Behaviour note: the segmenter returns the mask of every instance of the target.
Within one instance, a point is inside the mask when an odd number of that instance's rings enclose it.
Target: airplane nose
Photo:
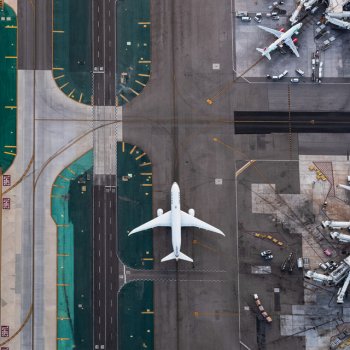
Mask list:
[[[179,189],[179,187],[177,183],[175,181],[172,186],[172,189]]]

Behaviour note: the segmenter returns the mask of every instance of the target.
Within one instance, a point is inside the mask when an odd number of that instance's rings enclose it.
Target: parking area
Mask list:
[[[339,265],[347,255],[347,246],[330,237],[329,229],[322,227],[321,220],[349,220],[349,192],[336,185],[346,184],[349,166],[345,156],[299,156],[299,161],[258,161],[245,166],[243,162],[237,162],[236,166],[239,171],[237,186],[238,200],[238,219],[240,303],[241,337],[243,342],[252,349],[294,349],[325,350],[329,348],[330,338],[338,332],[338,326],[350,322],[349,301],[346,296],[343,304],[337,303],[337,293],[341,284],[334,286],[303,277],[306,271],[312,270],[319,274],[329,276],[334,269],[331,265]],[[259,295],[259,302],[272,318],[272,324],[267,323],[253,297],[254,292]],[[288,271],[290,266],[288,258],[292,251],[294,255],[292,271]],[[268,250],[274,258],[268,259],[264,258],[261,253]],[[298,258],[302,258],[303,266],[298,265]],[[281,269],[287,261],[286,270]]]
[[[304,293],[303,286],[303,271],[296,266],[296,259],[301,257],[302,247],[301,233],[292,231],[287,226],[282,224],[278,213],[270,197],[276,193],[281,194],[283,200],[289,201],[289,197],[299,192],[298,162],[255,162],[239,174],[237,185],[239,264],[241,339],[251,349],[284,349],[302,349],[306,343],[303,337],[283,337],[281,332],[283,316],[292,313],[293,305],[303,304]],[[255,303],[253,296],[254,292],[258,294],[260,301],[268,315],[272,317],[272,323],[268,324]],[[281,267],[292,251],[294,255],[293,272],[289,271],[289,266],[282,272]],[[271,251],[273,259],[266,259],[260,254],[265,251]],[[235,167],[243,169],[243,162],[237,162]],[[280,203],[279,207],[283,210],[288,210]]]
[[[290,81],[290,77],[297,77],[296,69],[300,69],[305,72],[304,77],[300,78],[300,82],[311,82],[312,70],[311,58],[313,53],[319,50],[320,59],[323,63],[322,76],[326,78],[350,78],[350,72],[350,32],[335,29],[328,25],[324,27],[319,23],[323,10],[321,5],[316,12],[302,20],[303,25],[297,37],[298,41],[296,45],[300,54],[299,58],[294,55],[288,47],[278,48],[271,54],[271,62],[266,58],[250,69],[244,76],[248,78],[261,78],[266,79],[266,75],[280,75],[283,71],[288,70],[287,79],[285,78],[279,81]],[[291,27],[289,18],[296,7],[295,1],[287,0],[277,7],[283,11],[278,14],[279,20],[266,16],[274,10],[268,7],[272,5],[273,0],[261,0],[251,1],[236,0],[233,16],[235,39],[235,65],[238,76],[257,62],[261,55],[255,48],[265,48],[277,39],[257,26],[260,25],[279,30],[283,28],[287,30]],[[252,20],[245,22],[235,15],[241,11],[246,12]],[[254,20],[256,13],[261,13],[261,23]],[[321,29],[320,37],[315,38]],[[327,45],[327,49],[323,50]]]

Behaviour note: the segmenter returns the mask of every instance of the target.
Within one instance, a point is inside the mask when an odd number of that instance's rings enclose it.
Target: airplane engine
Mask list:
[[[193,209],[189,209],[188,212],[188,214],[194,217],[195,215],[195,210]]]
[[[163,209],[159,209],[161,208],[157,209],[157,215],[158,217],[162,215],[163,213]]]
[[[293,41],[294,44],[298,42],[298,38],[294,38]]]

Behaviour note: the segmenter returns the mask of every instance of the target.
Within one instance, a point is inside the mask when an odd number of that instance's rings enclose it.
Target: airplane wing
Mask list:
[[[284,43],[289,46],[289,47],[297,57],[300,57],[297,49],[293,42],[294,41],[290,38],[289,38],[285,40]]]
[[[184,227],[196,227],[202,229],[203,229],[217,233],[222,235],[225,236],[225,234],[220,230],[211,225],[210,225],[199,219],[191,215],[190,215],[183,211],[181,211],[181,226]]]
[[[259,25],[258,27],[272,34],[278,38],[280,38],[284,33],[274,29]]]
[[[171,211],[169,211],[159,216],[140,226],[132,230],[129,234],[129,236],[137,232],[138,232],[160,226],[162,227],[167,226],[171,226]]]

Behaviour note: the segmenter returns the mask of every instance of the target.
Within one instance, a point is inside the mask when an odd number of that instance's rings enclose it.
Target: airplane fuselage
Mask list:
[[[174,183],[171,188],[171,213],[172,221],[171,225],[172,235],[172,242],[173,250],[177,261],[180,252],[181,244],[181,219],[180,196],[180,189],[176,182]]]
[[[279,45],[283,44],[286,39],[291,38],[294,33],[301,27],[297,25],[293,27],[292,27],[279,38],[272,43],[266,50],[269,52],[274,51]]]

